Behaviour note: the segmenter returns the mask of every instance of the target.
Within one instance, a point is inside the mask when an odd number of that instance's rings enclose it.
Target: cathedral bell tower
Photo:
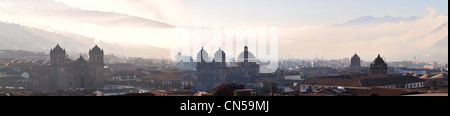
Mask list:
[[[89,59],[90,63],[98,64],[100,65],[104,65],[104,51],[97,46],[99,45],[97,45],[89,51]]]
[[[387,64],[383,59],[382,57],[381,59],[381,55],[378,55],[378,56],[372,63],[370,67],[370,71],[372,75],[374,75],[382,77],[387,77],[388,75],[388,68]]]
[[[69,85],[67,84],[68,80],[68,71],[66,63],[67,61],[67,55],[65,49],[61,48],[59,44],[56,44],[58,45],[54,48],[50,50],[50,72],[53,72],[49,75],[49,79],[45,81],[47,82],[45,83],[49,83],[47,88],[54,89],[59,89],[59,90],[63,89],[68,88]]]
[[[66,51],[60,47],[59,43],[55,48],[51,49],[50,54],[50,62],[52,66],[58,66],[56,65],[60,66],[65,64],[66,56]]]
[[[351,62],[350,69],[360,69],[361,67],[361,60],[359,56],[355,53],[355,55],[351,58]]]
[[[88,87],[95,88],[103,87],[105,82],[104,71],[104,51],[97,46],[99,45],[95,45],[95,47],[90,50],[89,53],[89,75],[90,79],[89,79],[87,84],[86,84]]]

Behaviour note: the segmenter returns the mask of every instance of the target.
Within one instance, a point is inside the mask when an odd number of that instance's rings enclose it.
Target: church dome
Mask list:
[[[218,51],[216,51],[215,55],[214,53],[214,58],[213,58],[215,62],[222,62],[222,58],[225,58],[225,53],[220,47]]]
[[[209,61],[209,55],[204,49],[203,47],[198,53],[197,56],[197,60],[198,62],[202,62],[202,60],[205,61]]]
[[[81,56],[75,61],[78,62],[86,62],[86,61],[83,56]]]
[[[373,64],[385,64],[385,61],[381,58],[380,53],[377,58],[373,61]]]
[[[256,62],[256,58],[252,53],[248,51],[243,51],[245,52],[241,52],[238,57],[237,61],[240,62],[245,62],[245,56],[247,53],[248,57],[248,62]]]

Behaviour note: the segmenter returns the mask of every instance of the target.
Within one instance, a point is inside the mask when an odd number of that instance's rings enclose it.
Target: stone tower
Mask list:
[[[360,69],[361,67],[361,61],[359,56],[355,53],[355,55],[351,58],[351,62],[350,69]]]
[[[89,75],[90,78],[87,84],[87,86],[91,87],[95,87],[95,88],[104,86],[104,79],[105,81],[104,72],[104,51],[97,46],[99,45],[95,45],[95,47],[90,50],[89,53]]]
[[[48,85],[50,89],[62,89],[67,88],[70,86],[66,83],[68,83],[68,73],[67,75],[68,70],[66,66],[67,61],[66,63],[67,55],[65,49],[61,48],[59,44],[54,48],[50,50],[50,72],[52,72],[48,81],[49,81],[49,85]]]
[[[80,55],[80,57],[75,61],[74,70],[75,74],[73,81],[69,84],[73,87],[80,88],[84,88],[88,87],[87,84],[90,80],[89,75],[89,73],[88,73],[90,69],[89,68],[89,64],[85,59],[84,57]]]
[[[385,64],[385,61],[381,58],[380,53],[377,58],[373,61],[370,67],[370,71],[372,75],[374,75],[382,77],[387,77],[388,75],[388,67],[386,62]]]

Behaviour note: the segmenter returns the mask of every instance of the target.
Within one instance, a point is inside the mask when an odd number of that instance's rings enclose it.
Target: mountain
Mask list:
[[[335,26],[350,25],[361,25],[363,24],[368,25],[366,24],[372,25],[376,25],[386,23],[392,23],[407,22],[414,21],[419,19],[422,17],[396,17],[388,16],[382,17],[364,16],[365,17],[361,17],[351,20],[350,20],[342,24],[335,25]]]
[[[19,50],[25,50],[32,51],[49,53],[50,49],[56,46],[56,44],[59,44],[68,51],[68,54],[87,54],[90,48],[91,48],[96,44],[95,39],[75,34],[62,32],[51,32],[34,28],[32,28],[16,24],[12,24],[0,22],[0,49]],[[169,50],[167,49],[141,44],[137,44],[117,43],[100,41],[96,43],[105,50],[105,54],[111,54],[123,56],[136,57],[155,58],[159,58],[163,57],[168,58],[169,54]]]
[[[50,46],[55,44],[55,42],[53,42],[46,38],[39,36],[36,35],[31,32],[26,30],[25,27],[15,24],[11,24],[1,23],[0,21],[0,49],[24,50],[39,51],[41,52]]]

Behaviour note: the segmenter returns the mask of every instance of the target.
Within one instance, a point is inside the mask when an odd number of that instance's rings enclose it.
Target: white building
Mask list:
[[[425,80],[420,79],[416,77],[403,75],[397,75],[386,77],[356,78],[356,76],[351,76],[346,75],[342,76],[337,76],[323,77],[309,78],[305,80],[300,83],[300,92],[316,92],[321,89],[328,89],[342,87],[346,88],[359,89],[369,89],[374,87],[391,88],[402,88],[406,89],[419,88],[424,87],[424,84]]]

